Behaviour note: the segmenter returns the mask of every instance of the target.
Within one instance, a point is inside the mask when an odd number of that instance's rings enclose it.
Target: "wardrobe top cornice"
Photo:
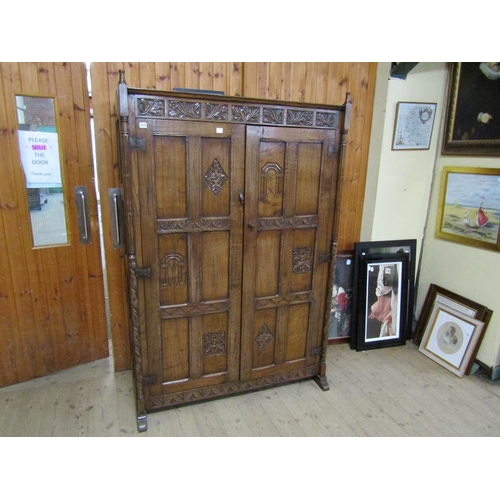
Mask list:
[[[338,105],[319,103],[267,99],[237,96],[231,96],[199,92],[162,91],[162,90],[141,88],[127,87],[127,91],[129,95],[133,95],[151,97],[160,97],[176,99],[210,101],[228,104],[250,104],[257,105],[280,106],[292,107],[296,108],[323,109],[333,111],[344,111],[347,103],[350,102],[350,93],[346,91],[346,99],[343,105]]]

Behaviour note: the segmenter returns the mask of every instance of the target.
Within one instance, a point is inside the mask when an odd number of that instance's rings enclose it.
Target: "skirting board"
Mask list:
[[[471,375],[479,370],[481,370],[484,374],[485,372],[492,381],[496,380],[500,378],[500,365],[499,365],[495,367],[489,367],[482,362],[477,360],[476,360],[471,370]]]

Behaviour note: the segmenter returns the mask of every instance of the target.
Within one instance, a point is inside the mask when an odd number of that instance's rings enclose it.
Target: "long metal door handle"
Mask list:
[[[88,213],[88,205],[87,186],[77,186],[75,189],[75,199],[77,211],[78,223],[80,242],[83,246],[91,243],[91,237]]]
[[[121,245],[121,235],[119,223],[118,212],[118,196],[117,194],[113,194],[113,204],[114,218],[114,222],[116,234],[116,245],[119,246]]]
[[[83,224],[84,238],[87,242],[88,238],[88,229],[87,218],[86,201],[85,196],[83,192],[80,192],[81,202],[83,207],[84,207],[82,211],[83,217]]]
[[[123,193],[121,188],[108,188],[108,195],[110,211],[110,217],[111,233],[114,249],[120,249],[124,247],[124,237],[125,231],[124,224]]]

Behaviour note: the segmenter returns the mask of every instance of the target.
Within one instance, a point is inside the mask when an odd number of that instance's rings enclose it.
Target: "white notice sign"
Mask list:
[[[53,132],[46,132],[26,131],[18,130],[19,141],[22,163],[26,178],[27,186],[30,187],[30,184],[42,184],[61,185],[61,173],[59,155],[58,134]]]

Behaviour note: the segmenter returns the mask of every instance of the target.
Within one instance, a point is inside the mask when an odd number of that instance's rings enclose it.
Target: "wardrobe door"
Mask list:
[[[175,392],[190,391],[216,384],[237,380],[239,376],[243,206],[239,196],[243,194],[244,126],[157,120],[138,120],[138,140],[145,139],[143,151],[137,150],[137,170],[140,206],[140,221],[137,227],[138,241],[138,266],[145,268],[150,277],[144,278],[143,304],[146,345],[143,367],[146,386],[146,408],[149,409],[173,402],[164,396]]]
[[[247,131],[245,184],[246,190],[244,233],[244,273],[242,319],[242,380],[274,376],[274,382],[317,374],[325,303],[333,222],[334,192],[339,138],[334,131],[310,129],[248,126]]]

